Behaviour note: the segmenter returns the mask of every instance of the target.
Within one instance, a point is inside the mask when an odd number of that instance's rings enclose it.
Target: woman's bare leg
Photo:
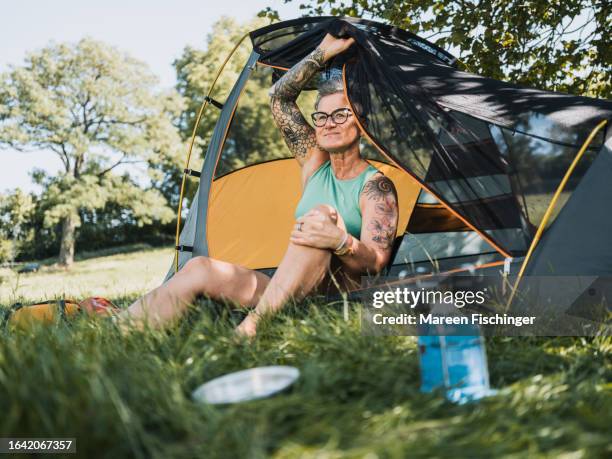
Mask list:
[[[262,273],[229,263],[205,257],[196,257],[188,261],[184,267],[167,282],[133,303],[119,318],[120,322],[130,320],[141,326],[148,321],[151,326],[161,326],[181,315],[187,307],[198,295],[203,294],[217,300],[231,301],[244,306],[256,306],[259,311],[273,312],[281,308],[290,298],[301,299],[316,289],[325,278],[330,266],[331,251],[289,243],[287,250],[272,279]],[[318,210],[327,214],[340,226],[344,229],[344,223],[329,206],[318,206]]]
[[[330,250],[298,245],[290,242],[283,258],[274,275],[257,303],[256,310],[257,314],[272,313],[280,309],[289,299],[300,300],[317,289],[325,279],[330,270],[330,266],[332,254]],[[256,323],[258,319],[250,314],[239,327],[239,332],[252,336],[255,332]],[[327,215],[337,225],[345,229],[345,225],[341,218],[329,205],[317,206],[317,210]]]
[[[280,264],[259,300],[256,308],[275,311],[291,298],[298,300],[303,298],[314,290],[325,277],[328,270],[331,258],[331,251],[289,243],[287,250]]]
[[[251,337],[255,335],[257,324],[261,315],[266,314],[272,314],[282,308],[289,299],[299,300],[313,291],[323,280],[329,268],[331,257],[331,251],[323,249],[297,245],[290,242],[286,252],[281,262],[258,302],[254,312],[249,314],[236,329],[237,333],[244,336]]]
[[[159,327],[180,316],[198,295],[204,294],[216,300],[233,302],[243,306],[254,306],[259,299],[270,280],[265,274],[238,265],[202,256],[198,256],[188,261],[183,268],[169,280],[136,301],[125,311],[119,316],[119,322],[124,323],[131,320],[135,326],[141,327],[147,322],[154,327]]]

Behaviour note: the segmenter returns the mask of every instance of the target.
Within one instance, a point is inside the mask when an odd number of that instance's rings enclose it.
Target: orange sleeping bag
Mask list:
[[[119,308],[107,299],[99,297],[89,297],[79,302],[69,299],[64,299],[50,300],[30,305],[14,304],[5,314],[3,322],[12,327],[22,327],[34,322],[52,323],[59,319],[69,319],[80,313],[100,315],[110,315],[119,312]]]

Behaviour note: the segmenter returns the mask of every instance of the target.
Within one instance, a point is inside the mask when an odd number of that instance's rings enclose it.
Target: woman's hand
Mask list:
[[[337,38],[328,33],[319,45],[318,48],[323,51],[324,55],[324,61],[327,61],[346,50],[354,43],[354,39],[352,38],[345,39]]]
[[[295,244],[313,247],[323,249],[330,249],[335,250],[345,237],[345,232],[336,225],[337,216],[334,220],[334,214],[327,215],[314,208],[298,219],[290,237],[290,242]]]

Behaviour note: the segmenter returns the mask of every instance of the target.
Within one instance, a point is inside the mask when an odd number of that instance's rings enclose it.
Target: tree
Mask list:
[[[45,225],[62,224],[59,264],[68,266],[73,262],[76,230],[80,223],[79,211],[100,209],[110,202],[119,203],[131,211],[140,225],[156,220],[166,222],[172,219],[173,212],[155,185],[163,180],[163,168],[168,164],[176,164],[182,155],[183,147],[178,130],[173,123],[182,108],[182,101],[176,92],[160,93],[154,89],[157,81],[144,64],[109,46],[91,39],[84,39],[73,45],[67,44],[53,45],[28,55],[24,64],[0,75],[0,146],[9,147],[22,151],[50,150],[60,158],[64,169],[55,177],[39,170],[33,173],[34,180],[44,187],[41,201],[45,208]],[[152,186],[145,188],[127,172],[117,175],[122,166],[138,163],[147,166],[148,180]]]
[[[13,261],[18,253],[20,243],[28,238],[31,234],[27,226],[27,222],[29,221],[34,210],[34,206],[33,197],[18,189],[0,195],[0,262]]]
[[[612,28],[612,3],[605,0],[338,0],[299,0],[301,9],[307,14],[326,14],[378,18],[429,39],[445,49],[457,48],[459,58],[470,71],[494,78],[545,89],[595,97],[609,98],[612,94],[612,74],[609,70],[612,54],[608,31]],[[270,7],[259,14],[278,20],[278,13]],[[287,3],[295,0],[283,0]]]

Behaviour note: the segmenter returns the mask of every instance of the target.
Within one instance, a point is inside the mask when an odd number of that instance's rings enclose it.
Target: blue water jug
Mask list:
[[[496,393],[490,388],[484,341],[482,337],[474,327],[453,330],[451,335],[438,335],[439,331],[434,327],[430,327],[425,330],[421,329],[421,335],[418,339],[421,373],[421,392],[431,392],[438,389],[445,389],[447,398],[451,401],[461,404]],[[450,333],[447,328],[446,333]]]

